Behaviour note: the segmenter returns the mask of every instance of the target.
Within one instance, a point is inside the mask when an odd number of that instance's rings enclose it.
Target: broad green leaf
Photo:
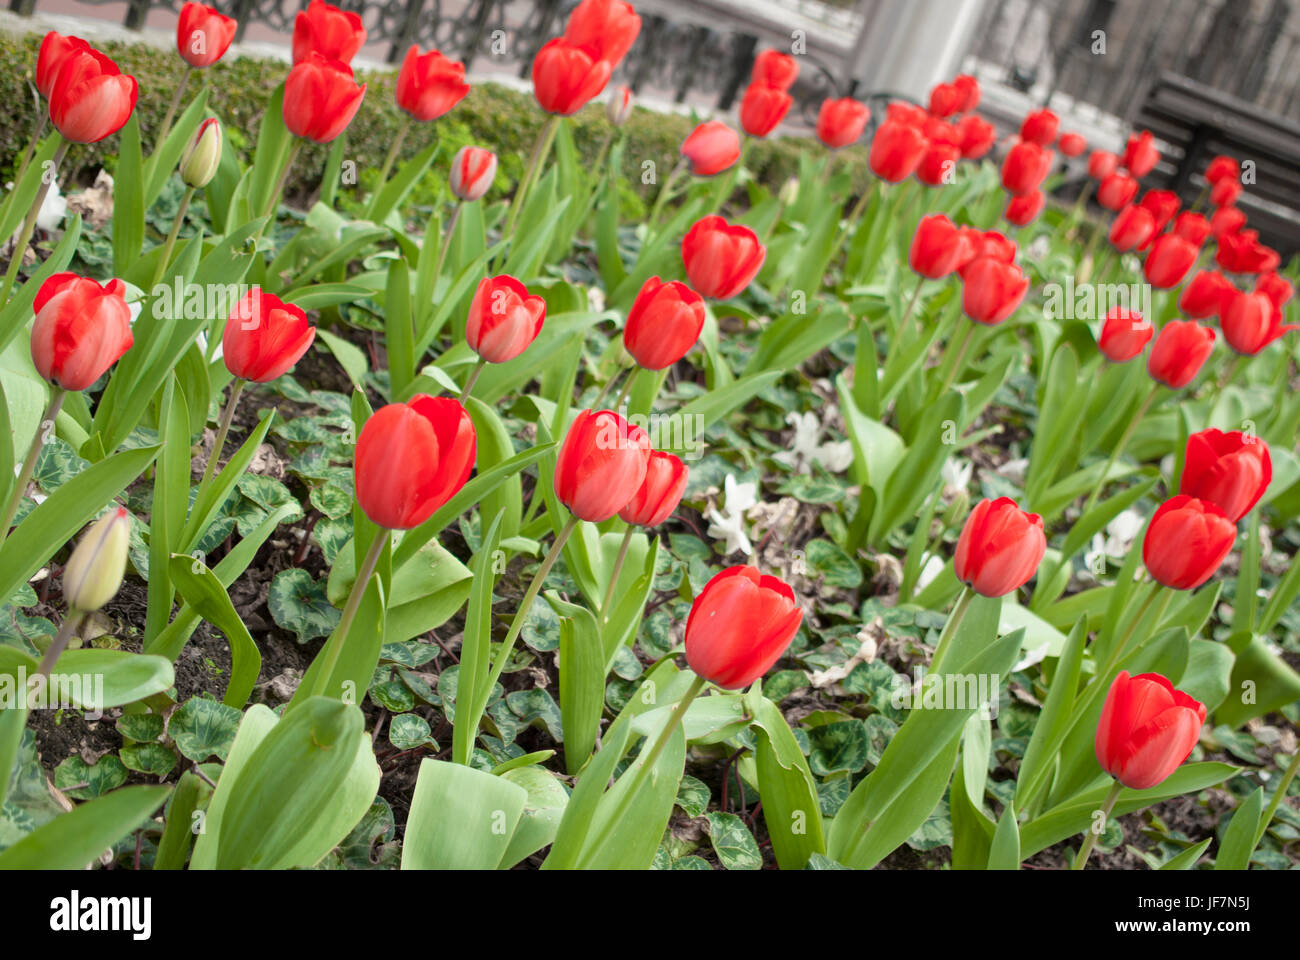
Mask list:
[[[421,762],[408,817],[402,855],[402,869],[492,870],[502,866],[529,799],[528,789],[506,778],[495,776],[461,764],[426,759]]]

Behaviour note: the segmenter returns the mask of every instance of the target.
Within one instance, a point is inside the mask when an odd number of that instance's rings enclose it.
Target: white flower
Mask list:
[[[57,182],[52,182],[46,194],[36,220],[37,227],[43,231],[48,232],[55,230],[61,225],[66,215],[68,203],[65,197],[61,194]]]
[[[774,454],[774,459],[783,464],[806,471],[806,465],[814,457],[822,428],[821,422],[814,412],[801,413],[790,412],[786,418],[786,422],[792,425],[795,431],[791,443],[791,450]]]
[[[605,294],[602,289],[593,286],[588,288],[587,292],[588,306],[589,310],[598,313],[605,311],[606,301]]]
[[[938,577],[945,567],[945,562],[942,558],[925,553],[922,557],[921,569],[916,582],[916,590],[923,590]]]
[[[1123,511],[1114,518],[1106,527],[1106,537],[1104,549],[1107,556],[1122,557],[1126,556],[1134,541],[1141,531],[1145,521],[1143,515],[1135,509],[1130,508]]]
[[[851,443],[847,440],[839,442],[829,442],[819,445],[813,453],[813,460],[830,473],[840,473],[847,469],[853,462],[853,451]]]
[[[953,457],[945,460],[941,468],[941,476],[944,496],[951,499],[967,492],[973,473],[974,462]]]
[[[996,472],[1001,475],[1019,484],[1023,484],[1029,461],[1025,458],[1008,460],[999,467]]]
[[[737,483],[734,475],[728,474],[724,482],[724,504],[722,513],[713,507],[705,514],[710,523],[707,533],[712,537],[723,540],[725,545],[724,556],[741,550],[747,557],[754,552],[746,530],[745,513],[757,504],[757,484],[753,482]]]

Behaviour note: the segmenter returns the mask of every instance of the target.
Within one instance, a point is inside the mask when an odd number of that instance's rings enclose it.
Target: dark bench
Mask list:
[[[1237,205],[1248,215],[1248,227],[1259,231],[1262,240],[1280,251],[1285,258],[1300,251],[1300,134],[1292,122],[1218,90],[1174,74],[1162,74],[1149,88],[1134,123],[1137,129],[1149,129],[1163,144],[1160,164],[1143,184],[1177,191],[1185,205],[1194,203],[1205,187],[1204,170],[1215,155],[1224,154],[1255,164],[1255,183],[1247,184]]]

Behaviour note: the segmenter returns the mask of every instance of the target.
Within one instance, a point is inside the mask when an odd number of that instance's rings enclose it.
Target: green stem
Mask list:
[[[855,232],[859,221],[868,205],[875,196],[883,187],[878,179],[873,178],[869,186],[863,190],[847,218],[844,229],[840,232],[836,240],[827,263],[835,263],[839,256],[844,245]]]
[[[2,545],[8,534],[13,520],[16,515],[26,489],[32,478],[39,455],[48,434],[52,433],[57,415],[63,404],[66,394],[65,390],[53,386],[49,403],[32,441],[13,490],[6,505],[3,520],[0,520],[0,545]]]
[[[84,618],[84,614],[77,610],[70,609],[61,626],[59,631],[47,649],[33,676],[44,676],[48,677]]]
[[[945,376],[938,394],[940,397],[951,388],[958,375],[974,334],[975,330],[975,324],[972,320],[967,326],[967,330],[954,356],[950,367]],[[952,346],[950,341],[949,350]]]
[[[1106,464],[1080,514],[1081,518],[1086,515],[1095,503],[1106,483],[1108,475],[1155,399],[1159,389],[1159,385],[1155,385],[1134,414],[1121,437],[1113,449]]]
[[[194,503],[200,503],[214,476],[217,464],[220,460],[238,402],[245,384],[243,379],[235,378],[232,383],[230,397],[224,409],[214,441],[213,447],[205,468]]]
[[[341,618],[328,644],[322,668],[315,681],[313,692],[318,695],[325,695],[331,677],[335,669],[363,597],[380,558],[391,537],[391,530],[380,528],[369,548],[350,590]]]
[[[387,153],[381,170],[377,186],[369,207],[369,211],[373,211],[375,205],[388,179],[402,145],[410,130],[413,121],[408,119],[400,128]]]
[[[656,229],[658,220],[670,196],[675,182],[686,168],[687,162],[684,158],[679,160],[672,169],[660,189],[646,221],[648,231],[653,234]]]
[[[520,182],[515,195],[511,201],[505,227],[502,234],[502,240],[512,237],[516,222],[533,182],[550,151],[558,130],[560,117],[551,114],[539,135],[523,178]]]
[[[278,208],[290,171],[302,144],[301,140],[295,137],[291,145],[287,158],[262,214],[263,220],[262,231],[269,223],[271,218]]]
[[[625,380],[616,400],[610,409],[616,412],[620,410],[632,387],[643,368],[637,366]]]
[[[899,322],[898,329],[898,333],[900,337],[905,329],[907,324],[918,301],[920,293],[926,279],[925,275],[920,275],[914,291]]]
[[[966,586],[955,604],[942,632],[931,660],[930,673],[936,673],[940,666],[956,632],[967,613],[975,594],[971,587]]]
[[[174,92],[154,146],[155,153],[163,145],[170,131],[175,116],[178,110],[190,75],[194,68],[191,66],[187,66]]]
[[[50,171],[42,175],[42,182],[25,219],[19,238],[13,249],[8,267],[0,291],[0,306],[7,303],[19,269],[26,253],[35,229],[37,218],[50,187],[57,177],[59,167],[62,163],[71,144],[56,133],[61,141],[53,157]]]
[[[31,159],[48,123],[48,111],[42,111],[32,137],[28,144],[13,178],[14,188],[6,198],[4,204],[0,208],[7,212],[11,200],[23,178],[30,164]]]
[[[1083,255],[1079,264],[1081,269],[1088,263],[1088,277],[1090,277],[1096,272],[1091,269],[1092,256],[1094,256],[1097,244],[1101,237],[1110,231],[1105,223],[1094,224],[1094,225]]]
[[[153,290],[160,282],[168,264],[183,221],[195,191],[195,187],[187,187],[179,206],[163,248],[161,257],[155,270],[153,278],[149,288],[151,295]]]
[[[593,410],[601,410],[601,404],[614,384],[624,372],[624,368],[618,368],[606,381],[590,407]]]
[[[458,201],[453,209],[453,213],[448,222],[433,276],[434,284],[441,275],[448,253],[463,204],[463,202]]]
[[[463,407],[470,396],[474,386],[487,364],[486,360],[480,359],[471,372],[460,395],[460,402]]]
[[[1260,843],[1282,800],[1286,795],[1291,783],[1300,769],[1300,748],[1298,748],[1293,755],[1287,769],[1273,794],[1272,798],[1261,819],[1255,838],[1255,847]]]
[[[1079,850],[1072,865],[1072,870],[1080,870],[1084,868],[1094,846],[1097,838],[1104,830],[1106,824],[1123,788],[1123,784],[1116,780],[1112,785],[1105,798],[1101,809],[1103,816],[1099,824],[1094,821],[1085,833],[1084,841]]]
[[[600,608],[601,624],[608,622],[614,595],[629,549],[632,537],[635,531],[635,526],[628,525],[621,543],[609,583]]]

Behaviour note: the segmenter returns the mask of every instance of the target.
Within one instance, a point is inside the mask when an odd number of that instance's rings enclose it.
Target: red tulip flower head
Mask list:
[[[43,97],[49,98],[58,72],[69,55],[74,52],[91,49],[84,39],[73,36],[64,36],[51,30],[43,39],[39,50],[35,75],[36,86]]]
[[[1101,768],[1126,787],[1136,790],[1150,789],[1165,781],[1190,754],[1198,741],[1206,716],[1205,706],[1172,686],[1169,680],[1159,674],[1151,673],[1130,677],[1128,671],[1121,671],[1111,685],[1099,722],[1095,739],[1096,755]]]
[[[755,58],[751,75],[751,83],[787,91],[796,80],[799,68],[797,60],[793,57],[774,49],[767,49],[760,52]]]
[[[104,139],[121,129],[129,119],[134,109],[138,94],[138,86],[134,77],[121,74],[115,62],[99,51],[88,46],[68,51],[58,71],[49,95],[49,114],[52,123],[66,140],[78,143],[93,143]]]
[[[1037,218],[1044,208],[1045,198],[1041,190],[1035,190],[1028,193],[1010,196],[1004,211],[1004,217],[1010,223],[1017,226],[1024,226]]]
[[[1018,265],[1001,261],[991,257],[978,257],[963,269],[962,309],[972,321],[987,325],[994,325],[1004,321],[1013,314],[1023,300],[1028,290],[1029,281]]]
[[[1135,177],[1140,179],[1148,174],[1155,166],[1159,160],[1159,152],[1155,145],[1153,135],[1148,131],[1144,131],[1139,135],[1130,135],[1122,160],[1123,166]]]
[[[435,49],[421,55],[418,46],[412,44],[406,55],[398,75],[395,93],[397,105],[419,122],[428,122],[444,115],[463,99],[471,87],[464,81],[464,65],[446,57]]]
[[[1198,325],[1195,321],[1174,321],[1168,322],[1159,332],[1148,359],[1148,373],[1155,380],[1172,389],[1181,389],[1195,378],[1212,351],[1215,339],[1214,329]]]
[[[180,56],[194,68],[206,68],[222,58],[233,40],[238,26],[236,20],[223,15],[213,7],[194,2],[186,2],[180,12],[177,27],[177,45]]]
[[[662,282],[657,275],[645,281],[628,315],[624,332],[624,346],[642,368],[656,370],[665,369],[680,360],[697,342],[705,321],[705,307],[701,296],[685,284],[678,281]]]
[[[697,176],[712,176],[729,168],[736,162],[740,154],[739,138],[736,131],[721,121],[709,121],[699,125],[686,137],[679,152],[690,164],[692,173]]]
[[[1280,256],[1277,251],[1261,243],[1258,238],[1258,231],[1242,229],[1217,236],[1218,244],[1215,262],[1224,269],[1233,273],[1266,273],[1276,270],[1280,263]]]
[[[508,274],[481,279],[472,300],[466,324],[466,339],[470,347],[484,360],[491,363],[504,363],[520,355],[535,339],[542,329],[545,318],[546,302],[541,296],[531,295],[520,281]]]
[[[1158,190],[1148,190],[1139,203],[1153,214],[1156,233],[1162,232],[1180,208],[1181,202],[1177,194],[1170,191]]]
[[[961,156],[960,147],[955,144],[941,141],[931,140],[915,172],[918,180],[928,186],[937,187],[954,182],[955,171]]]
[[[1210,184],[1215,184],[1225,179],[1240,179],[1240,168],[1238,163],[1234,158],[1224,155],[1215,157],[1206,168],[1205,177]]]
[[[1237,533],[1236,527],[1221,508],[1215,504],[1181,493],[1162,504],[1152,516],[1143,542],[1143,560],[1152,578],[1164,586],[1181,590],[1193,590],[1203,584],[1215,573],[1235,542]]]
[[[1102,150],[1094,150],[1090,155],[1088,163],[1088,174],[1092,179],[1101,181],[1117,171],[1119,164],[1119,158],[1116,154]]]
[[[1014,264],[1018,247],[1015,242],[998,231],[992,230],[982,232],[970,227],[962,227],[958,228],[969,243],[969,253],[963,261],[959,262],[957,269],[963,280],[972,265],[982,258],[989,258],[1008,265]]]
[[[598,411],[584,410],[578,414],[570,428],[557,459],[554,481],[556,495],[575,517],[593,523],[605,522],[630,504],[645,480],[650,452],[649,438],[641,427],[629,424],[620,414],[607,410]]]
[[[1059,126],[1059,118],[1052,110],[1044,108],[1030,113],[1025,117],[1021,127],[1020,136],[1022,140],[1032,142],[1044,147],[1049,147],[1054,143],[1057,137]]]
[[[1216,505],[1234,523],[1240,521],[1261,499],[1272,479],[1272,468],[1269,447],[1262,438],[1236,431],[1226,433],[1212,428],[1191,435],[1187,442],[1179,492]]]
[[[1282,323],[1283,310],[1271,300],[1267,293],[1255,292],[1249,293],[1237,292],[1225,299],[1225,304],[1220,320],[1225,339],[1231,348],[1240,355],[1253,356],[1292,330],[1300,329],[1300,325]]]
[[[452,162],[449,177],[449,185],[454,196],[460,201],[471,202],[482,198],[491,186],[496,174],[498,163],[497,156],[490,150],[473,146],[465,146],[458,151]]]
[[[725,689],[743,689],[764,675],[785,652],[798,630],[803,614],[791,588],[776,576],[762,575],[756,567],[741,565],[725,569],[712,578],[695,599],[686,625],[685,642],[687,662],[697,675]]]
[[[979,104],[981,97],[981,91],[978,81],[974,76],[962,74],[955,78],[952,85],[958,89],[963,95],[963,101],[958,112],[965,113],[974,110]]]
[[[787,114],[793,103],[793,98],[782,89],[755,83],[750,85],[744,95],[740,109],[740,119],[742,127],[749,135],[757,137],[766,137],[780,124]]]
[[[996,130],[992,124],[975,114],[967,114],[956,123],[960,150],[964,159],[978,159],[984,156],[992,147],[996,140]]]
[[[1204,319],[1221,314],[1229,298],[1237,293],[1235,286],[1221,272],[1210,270],[1199,270],[1184,288],[1179,300],[1179,308],[1186,315],[1194,319]]]
[[[1140,205],[1130,204],[1117,215],[1112,224],[1109,234],[1109,241],[1117,251],[1126,252],[1146,245],[1155,232],[1155,219],[1151,211]]]
[[[869,163],[875,175],[889,182],[900,182],[913,173],[920,162],[928,146],[928,142],[923,132],[915,126],[888,119],[875,130],[869,156]]]
[[[367,85],[356,83],[351,69],[344,62],[326,59],[315,52],[311,52],[292,68],[286,80],[283,105],[283,116],[286,126],[293,134],[318,143],[329,143],[347,128],[361,105]]]
[[[600,59],[599,50],[592,46],[575,44],[562,36],[545,43],[533,61],[532,76],[535,97],[542,109],[550,113],[562,116],[572,115],[601,93],[609,79],[612,67],[608,61]]]
[[[816,135],[826,146],[835,149],[854,143],[860,138],[870,117],[870,111],[865,104],[852,98],[826,99],[820,107],[816,126]]]
[[[1194,245],[1198,247],[1209,237],[1211,229],[1210,221],[1200,214],[1192,211],[1184,211],[1175,217],[1172,231]]]
[[[1097,197],[1100,204],[1107,209],[1118,210],[1133,202],[1137,194],[1139,185],[1135,179],[1124,172],[1117,170],[1103,177],[1099,183]]]
[[[1215,211],[1210,220],[1210,233],[1217,241],[1226,235],[1239,233],[1245,225],[1247,221],[1246,215],[1239,209],[1235,207],[1222,207]]]
[[[1028,140],[1021,140],[1012,146],[1004,159],[1002,169],[1002,185],[1009,192],[1016,195],[1033,192],[1038,189],[1050,171],[1054,158],[1054,153],[1036,142]]]
[[[312,344],[316,331],[301,308],[283,302],[276,296],[255,288],[239,301],[226,322],[222,344],[223,360],[234,377],[262,384],[277,379],[294,366]]]
[[[597,58],[615,66],[624,58],[638,36],[642,20],[630,4],[621,0],[582,0],[570,15],[564,35],[565,40],[576,46],[588,46],[597,50]]]
[[[1216,207],[1231,206],[1238,200],[1243,191],[1243,184],[1237,179],[1223,179],[1213,185],[1210,194],[1210,203]]]
[[[929,279],[940,279],[949,275],[969,260],[974,251],[971,238],[957,227],[943,214],[934,214],[922,217],[918,224],[909,252],[909,265],[914,272]]]
[[[1144,275],[1151,284],[1160,289],[1169,289],[1179,285],[1194,264],[1199,254],[1199,248],[1178,234],[1166,233],[1159,236],[1152,241],[1144,265]]]
[[[1154,335],[1154,327],[1138,312],[1117,306],[1111,309],[1104,323],[1098,344],[1100,350],[1111,363],[1124,363],[1139,355]]]
[[[619,511],[620,518],[629,524],[650,527],[658,526],[668,518],[680,503],[688,478],[688,469],[678,457],[662,451],[653,451],[649,454],[644,481],[627,505]]]
[[[959,538],[954,557],[954,568],[957,578],[985,597],[999,597],[1017,590],[1034,575],[1045,552],[1046,540],[1041,516],[1021,511],[1013,499],[1003,497],[996,500],[981,500],[970,514]]]
[[[961,112],[965,104],[966,94],[954,84],[947,84],[941,83],[932,88],[929,98],[929,111],[934,117],[947,118]]]
[[[728,224],[721,216],[711,215],[698,220],[686,234],[682,242],[682,258],[691,286],[703,296],[723,300],[733,297],[745,289],[757,274],[765,259],[766,249],[749,227]]]
[[[342,10],[321,0],[312,0],[307,8],[296,15],[292,39],[293,61],[295,65],[306,61],[311,53],[315,53],[327,60],[336,60],[348,65],[365,42],[367,33],[359,14]]]
[[[1060,136],[1057,147],[1063,155],[1071,158],[1080,156],[1087,150],[1087,140],[1081,135],[1074,132],[1067,132]]]
[[[394,403],[380,408],[363,425],[355,450],[354,470],[357,501],[371,521],[386,529],[411,529],[423,523],[463,487],[473,468],[476,455],[476,436],[471,418],[463,406],[452,398],[434,398],[420,393],[406,403]]]
[[[131,347],[133,339],[130,323],[130,311],[124,299],[125,287],[121,280],[114,279],[101,287],[96,281],[70,273],[56,273],[42,284],[33,302],[35,317],[31,334],[31,352],[34,365],[42,377],[55,386],[70,391],[80,391],[89,387]]]
[[[1294,291],[1292,284],[1275,272],[1262,274],[1256,279],[1255,292],[1265,294],[1275,307],[1281,308],[1292,298]]]

